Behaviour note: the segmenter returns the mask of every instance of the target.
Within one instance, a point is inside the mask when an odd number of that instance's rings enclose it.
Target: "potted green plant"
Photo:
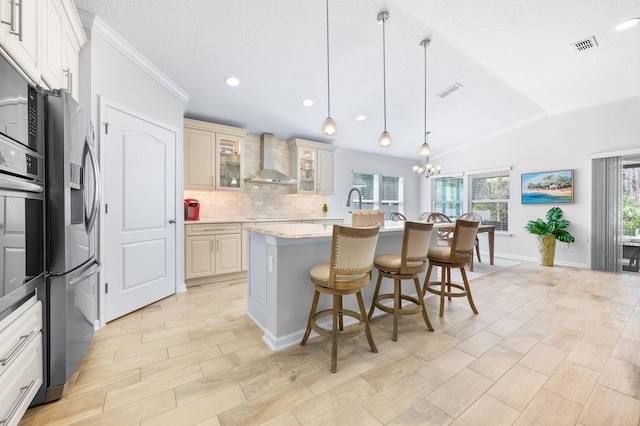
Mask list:
[[[546,213],[546,222],[539,218],[535,220],[530,220],[525,227],[528,232],[538,236],[538,248],[540,255],[541,264],[545,266],[553,266],[556,240],[567,243],[573,243],[576,239],[565,229],[569,226],[570,222],[562,218],[563,214],[562,210],[558,207],[553,207]]]

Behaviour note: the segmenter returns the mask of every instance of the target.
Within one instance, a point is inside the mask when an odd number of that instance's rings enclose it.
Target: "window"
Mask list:
[[[397,212],[404,213],[404,182],[402,177],[397,177],[378,174],[373,174],[354,171],[353,176],[353,187],[357,188],[361,191],[363,198],[363,202],[360,208],[364,210],[372,210],[381,209],[385,211],[385,218],[392,212]],[[356,206],[359,200],[356,192],[351,193],[351,205]]]
[[[452,218],[458,218],[463,212],[463,207],[464,203],[463,178],[461,177],[441,177],[433,178],[433,192],[432,211],[442,213]]]
[[[622,210],[623,234],[629,236],[638,236],[640,233],[640,164],[624,165],[623,172]]]
[[[498,171],[473,173],[469,173],[469,210],[480,214],[483,219],[483,223],[494,225],[496,231],[508,231],[508,216],[510,192],[509,189],[509,170],[502,170]]]

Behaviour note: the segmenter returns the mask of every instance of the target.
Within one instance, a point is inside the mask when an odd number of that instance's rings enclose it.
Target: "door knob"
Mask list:
[[[175,224],[177,222],[176,219],[172,219],[170,220],[169,221],[170,224]]]

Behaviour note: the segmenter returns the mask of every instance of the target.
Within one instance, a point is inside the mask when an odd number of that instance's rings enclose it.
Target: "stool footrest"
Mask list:
[[[400,296],[400,300],[405,300],[412,303],[412,305],[400,305],[398,312],[398,314],[403,315],[413,315],[421,312],[422,308],[422,304],[418,300],[417,298],[402,294]],[[394,307],[382,304],[382,300],[391,299],[389,300],[394,300],[394,294],[380,294],[374,301],[375,307],[387,313],[394,314]]]

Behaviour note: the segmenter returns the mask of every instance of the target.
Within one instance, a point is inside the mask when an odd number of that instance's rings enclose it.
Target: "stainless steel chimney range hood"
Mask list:
[[[281,184],[297,184],[296,180],[283,173],[280,172],[275,169],[275,163],[277,155],[277,149],[273,134],[263,133],[260,138],[261,145],[260,170],[259,170],[244,180],[247,182]]]

